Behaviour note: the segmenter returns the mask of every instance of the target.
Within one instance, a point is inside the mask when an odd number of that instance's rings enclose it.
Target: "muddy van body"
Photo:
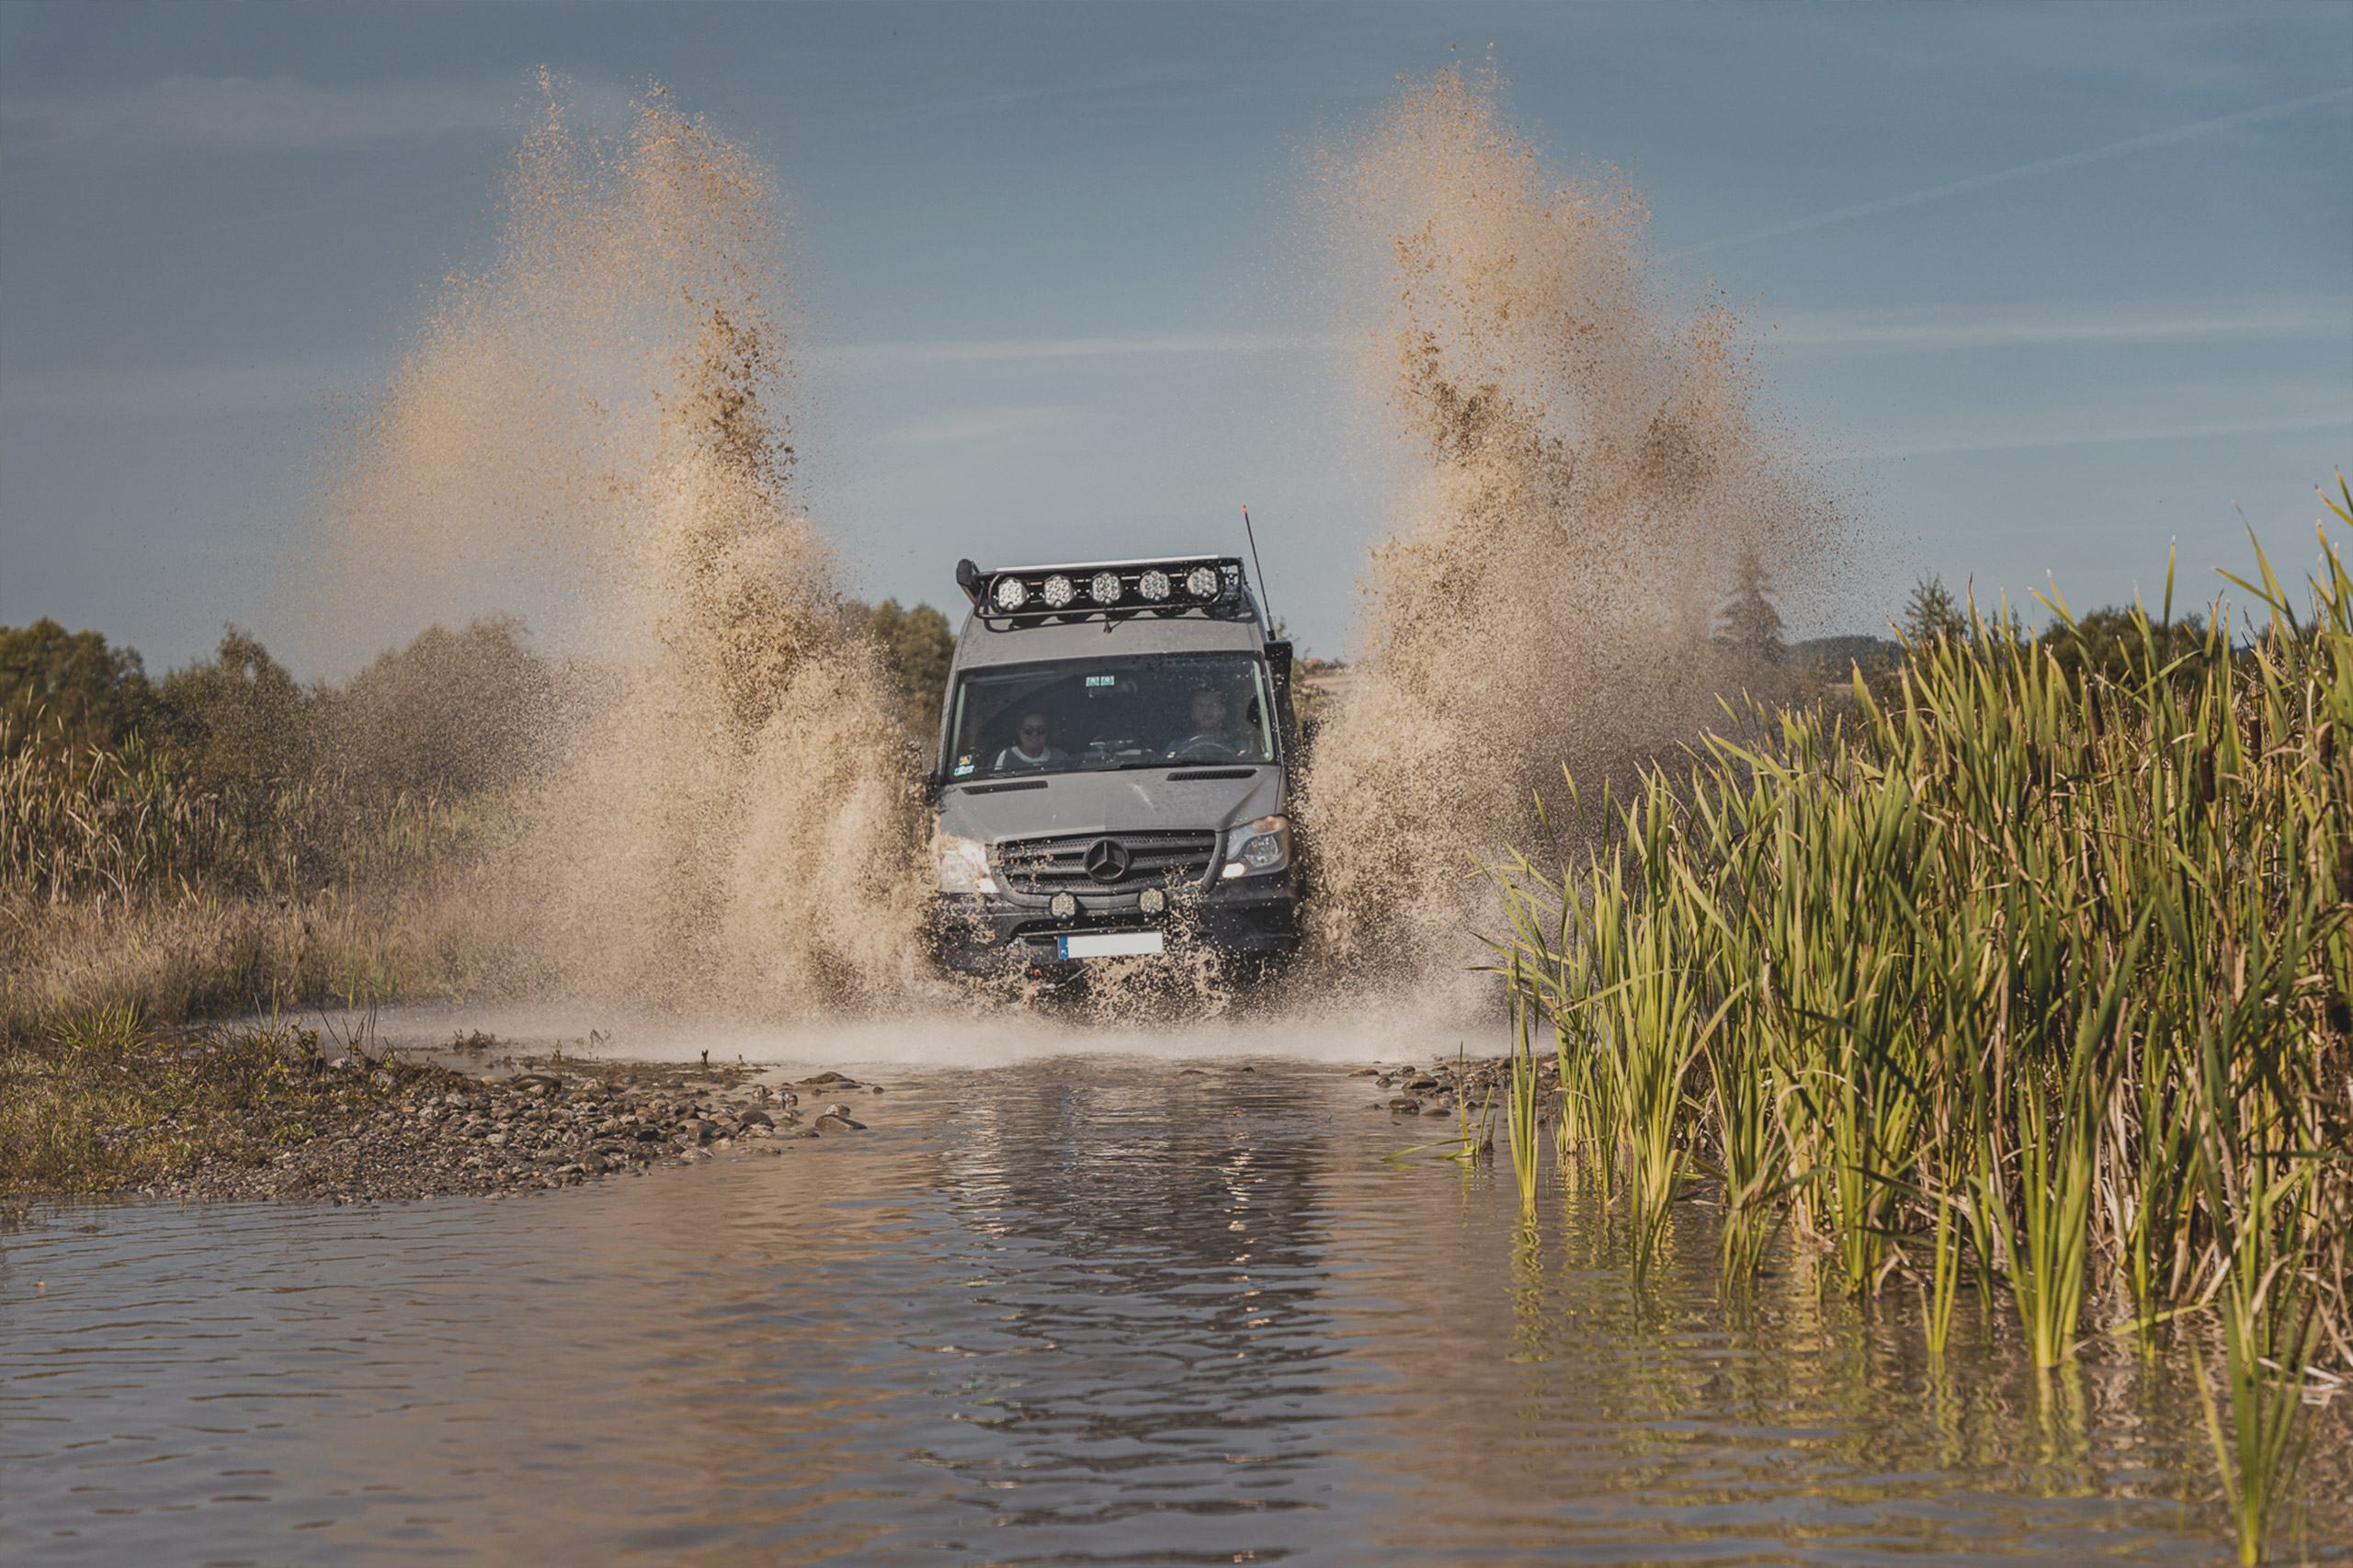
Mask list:
[[[1299,881],[1290,808],[1297,765],[1289,642],[1272,641],[1238,558],[1206,556],[982,570],[962,562],[957,578],[973,605],[959,638],[941,714],[936,767],[929,779],[937,889],[927,929],[937,960],[954,971],[1015,977],[1052,989],[1081,977],[1090,960],[1154,959],[1181,963],[1213,957],[1245,976],[1273,966],[1298,945]]]

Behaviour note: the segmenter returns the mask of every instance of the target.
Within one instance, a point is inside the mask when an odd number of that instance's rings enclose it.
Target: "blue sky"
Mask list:
[[[2353,6],[40,6],[0,8],[0,623],[49,615],[139,646],[159,668],[201,653],[233,617],[313,674],[344,671],[372,654],[287,614],[273,568],[293,538],[330,401],[379,384],[443,275],[487,256],[497,182],[546,65],[609,126],[649,80],[756,150],[779,176],[803,325],[802,498],[852,556],[862,592],[949,604],[952,563],[1239,545],[1238,506],[1252,506],[1275,606],[1322,653],[1348,643],[1356,562],[1390,524],[1386,483],[1347,414],[1334,353],[1301,308],[1304,150],[1361,123],[1405,75],[1490,58],[1562,174],[1616,165],[1647,193],[1654,244],[1678,284],[1719,287],[1759,328],[1775,409],[1834,459],[1871,538],[1830,619],[1870,629],[1920,570],[2018,596],[2053,577],[2078,607],[2155,590],[2175,537],[2194,594],[2248,561],[2241,513],[2284,563],[2308,559],[2319,484],[2353,448]]]

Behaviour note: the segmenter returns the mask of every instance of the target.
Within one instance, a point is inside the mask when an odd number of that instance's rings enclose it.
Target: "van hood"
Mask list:
[[[949,785],[941,793],[938,819],[940,832],[991,844],[1015,839],[1157,829],[1222,829],[1283,811],[1283,769],[1278,766],[1257,766],[1248,778],[1183,778],[1186,772],[1238,773],[1240,768],[1164,768],[1045,774],[1038,779],[984,781],[977,785]],[[1006,789],[1007,782],[1032,787]]]

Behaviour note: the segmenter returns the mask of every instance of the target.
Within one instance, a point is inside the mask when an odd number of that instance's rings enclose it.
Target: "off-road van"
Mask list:
[[[983,569],[965,560],[956,574],[972,607],[960,635],[946,692],[931,792],[938,883],[929,930],[940,962],[963,973],[1012,975],[1054,989],[1082,975],[1088,960],[1158,955],[1177,962],[1214,956],[1247,975],[1286,957],[1297,945],[1299,884],[1289,805],[1297,767],[1289,642],[1271,641],[1238,558],[1203,557]]]

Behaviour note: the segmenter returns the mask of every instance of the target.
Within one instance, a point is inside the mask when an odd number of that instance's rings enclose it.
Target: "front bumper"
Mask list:
[[[1288,957],[1300,943],[1299,903],[1295,869],[1233,879],[1203,890],[1187,890],[1155,917],[1142,914],[1135,892],[1078,894],[1079,912],[1068,920],[1053,919],[1040,898],[1018,898],[1004,895],[936,894],[928,911],[926,937],[938,962],[955,972],[981,975],[1064,975],[1081,971],[1088,960],[1061,959],[1056,939],[1066,935],[1163,932],[1166,957],[1179,960],[1201,955],[1267,962]]]

